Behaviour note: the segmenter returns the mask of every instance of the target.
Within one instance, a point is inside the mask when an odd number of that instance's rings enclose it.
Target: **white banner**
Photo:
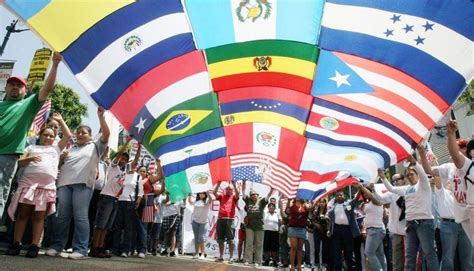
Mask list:
[[[5,95],[5,89],[6,83],[9,77],[11,76],[13,68],[15,63],[13,62],[0,62],[0,101],[2,101]]]

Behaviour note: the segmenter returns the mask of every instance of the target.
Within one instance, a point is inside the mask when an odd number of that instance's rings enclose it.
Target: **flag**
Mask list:
[[[443,115],[449,106],[437,93],[410,76],[396,69],[380,63],[347,54],[326,52],[333,55],[332,59],[339,58],[338,64],[341,66],[346,66],[348,74],[341,74],[347,77],[347,82],[351,84],[351,78],[359,77],[365,81],[375,91],[366,93],[356,93],[340,94],[317,96],[319,98],[377,118],[398,128],[412,140],[418,143]],[[318,68],[318,72],[326,69],[325,64],[321,63]],[[337,82],[331,80],[331,78],[324,79],[333,83],[333,88],[337,88]],[[329,69],[333,66],[329,64]],[[318,95],[318,93],[313,93],[313,95]],[[324,81],[323,77],[320,82]],[[318,84],[317,80],[314,84]],[[327,53],[323,52],[322,55]]]
[[[405,159],[410,153],[415,144],[410,138],[399,129],[394,126],[375,117],[320,99],[316,98],[309,118],[306,133],[306,137],[329,144],[360,148],[379,154],[384,159],[384,168],[396,163],[401,160]]]
[[[249,153],[264,154],[269,156],[287,165],[293,169],[299,169],[307,139],[303,136],[285,128],[270,124],[260,123],[247,123],[228,126],[224,127],[227,149],[227,155],[232,155]]]
[[[260,86],[267,86],[287,88],[309,94],[314,76],[316,61],[318,54],[318,48],[314,45],[291,41],[275,40],[264,40],[260,41],[252,41],[226,45],[208,49],[206,51],[209,72],[214,90],[215,91],[245,87]]]
[[[341,171],[330,172],[325,174],[319,174],[315,172],[309,171],[302,171],[302,174],[298,189],[296,196],[298,198],[312,201],[317,197],[327,192],[330,185],[332,185],[338,181],[345,179],[351,175],[347,172]]]
[[[149,193],[151,194],[144,194],[143,198],[141,199],[145,201],[145,206],[143,210],[142,217],[142,219],[141,219],[143,223],[153,223],[154,221],[155,206],[154,203],[155,194],[153,193]]]
[[[377,169],[384,167],[384,160],[379,154],[360,148],[340,146],[309,139],[306,146],[302,160],[300,170],[303,171],[313,171],[321,175],[327,173],[340,171],[349,172],[352,176],[360,179],[366,182],[375,182],[377,175]]]
[[[192,193],[196,193],[205,192],[211,190],[213,186],[221,181],[228,181],[231,177],[230,172],[229,157],[222,157],[205,164],[191,167],[186,169],[184,172]]]
[[[226,156],[226,144],[224,136],[224,132],[222,128],[218,128],[185,137],[163,145],[154,155],[160,159],[165,177],[184,170],[190,167],[205,164],[220,157]]]
[[[326,197],[331,194],[332,194],[346,187],[351,185],[354,181],[360,181],[358,178],[350,177],[341,180],[337,180],[332,182],[328,185],[325,188],[315,199],[314,197],[314,201],[318,201]],[[328,203],[328,208],[330,208],[329,205]]]
[[[27,22],[34,32],[40,35],[42,39],[47,41],[55,51],[62,51],[66,48],[86,31],[104,18],[135,1],[131,0],[101,1],[69,1],[67,2],[61,1],[39,0],[35,1],[13,0],[4,0],[5,6],[15,13],[22,21]]]
[[[283,127],[303,135],[312,102],[312,97],[308,95],[293,91],[288,89],[272,87],[251,87],[247,88],[240,88],[219,92],[218,95],[221,111],[221,116],[224,126],[246,123],[258,122],[263,123],[268,123]]]
[[[474,39],[474,30],[472,26],[473,6],[472,1],[435,1],[427,0],[411,1],[345,0],[328,0],[324,7],[324,14],[321,24],[321,31],[319,44],[322,49],[344,53],[358,56],[388,65],[414,78],[429,89],[429,93],[433,92],[440,96],[445,103],[452,104],[474,75],[474,53],[472,43]]]
[[[148,130],[144,133],[144,137],[137,137],[137,140],[143,139],[143,144],[151,153],[155,153],[165,144],[187,136],[216,128],[221,127],[217,98],[215,93],[208,93],[179,104],[169,109],[157,117],[156,112],[150,113],[145,106],[135,119],[136,122],[139,117],[142,122],[149,122]],[[132,126],[140,125],[135,122]]]
[[[35,117],[31,127],[30,130],[37,134],[43,127],[46,123],[50,113],[51,109],[51,99],[50,101],[49,99],[45,101],[43,105],[38,112]]]
[[[321,17],[324,0],[306,0],[300,1],[286,0],[186,0],[185,5],[199,50],[232,43],[255,40],[289,40],[312,44],[317,43]]]
[[[138,125],[132,126],[136,117],[140,112],[141,109],[145,107],[156,116],[160,115],[169,109],[178,104],[196,97],[207,93],[212,92],[210,81],[203,53],[198,51],[193,51],[173,59],[151,69],[124,90],[115,102],[110,109],[116,117],[120,119],[125,129],[135,136],[140,137],[146,129]]]
[[[287,165],[269,156],[261,154],[239,154],[237,155],[230,156],[230,163],[232,174],[232,178],[234,181],[241,180],[248,180],[250,181],[264,184],[274,188],[279,191],[287,197],[293,197],[296,193],[301,175],[299,171],[294,170]]]
[[[166,178],[165,179],[166,190],[167,192],[168,190],[171,203],[174,203],[182,200],[187,198],[187,197],[192,191],[189,185],[186,174],[183,170],[181,172],[171,175]]]

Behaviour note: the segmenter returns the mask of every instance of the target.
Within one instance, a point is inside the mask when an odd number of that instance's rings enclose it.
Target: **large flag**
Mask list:
[[[192,166],[202,165],[207,163],[220,157],[226,156],[226,144],[224,136],[224,131],[221,127],[216,129],[210,130],[179,139],[164,145],[154,154],[160,159],[165,177],[181,171],[182,171]]]
[[[45,101],[43,105],[38,112],[35,117],[31,127],[30,130],[34,132],[36,134],[41,130],[46,123],[50,113],[51,109],[51,99],[50,101],[49,99]]]
[[[199,50],[239,42],[257,40],[286,40],[297,41],[312,44],[317,43],[321,17],[324,0],[304,0],[300,1],[288,0],[186,0],[185,4]]]
[[[297,191],[299,181],[301,176],[300,172],[291,168],[287,165],[269,156],[261,154],[239,154],[237,155],[230,156],[230,164],[232,172],[232,178],[234,181],[243,180],[248,180],[250,181],[264,184],[274,188],[289,198],[294,197]]]
[[[377,169],[384,167],[384,160],[379,154],[360,148],[340,146],[309,139],[302,159],[300,170],[303,171],[313,171],[321,175],[327,173],[340,171],[349,172],[352,176],[357,178],[364,182],[374,182],[377,177]]]
[[[307,139],[303,136],[285,128],[270,124],[260,123],[247,123],[228,126],[224,127],[227,147],[227,153],[229,156],[237,154],[253,153],[264,154],[276,159],[294,169],[299,169]]]
[[[313,200],[317,197],[327,192],[330,185],[334,185],[338,181],[343,180],[349,177],[351,175],[347,172],[341,171],[330,172],[325,174],[319,174],[315,172],[309,171],[302,171],[301,179],[299,185],[296,197],[302,199],[309,200]]]
[[[173,203],[180,201],[187,198],[187,197],[192,191],[187,179],[185,172],[181,172],[171,175],[166,178],[165,179],[166,191],[169,192],[170,201]]]
[[[144,106],[157,117],[167,110],[181,103],[201,95],[212,92],[209,76],[207,72],[206,64],[202,52],[194,51],[173,59],[153,68],[138,79],[134,83],[127,87],[114,103],[110,109],[118,119],[120,119],[123,125],[130,133],[138,138],[143,137],[143,134],[151,124],[151,119],[144,120],[145,126],[141,127],[139,117],[137,121],[135,119]],[[136,122],[134,126],[132,124]]]
[[[399,129],[392,125],[377,118],[322,99],[316,98],[311,112],[306,131],[306,137],[329,144],[365,149],[367,151],[374,152],[383,158],[385,168],[406,158],[415,144],[410,138]]]
[[[356,0],[330,0],[325,3],[319,44],[322,49],[355,55],[392,66],[396,69],[402,71],[427,86],[429,95],[434,92],[443,99],[445,103],[452,104],[474,75],[473,48],[474,32],[472,21],[474,7],[472,1],[463,0],[455,1],[408,0],[400,1]]]
[[[213,87],[215,91],[244,87],[259,86],[269,86],[287,88],[305,93],[309,93],[312,85],[318,52],[318,48],[314,45],[291,41],[275,40],[265,40],[261,41],[252,41],[221,46],[205,50],[206,54],[208,65]]]
[[[418,143],[443,115],[450,105],[437,93],[412,77],[396,69],[380,63],[347,54],[326,52],[322,51],[321,57],[327,56],[325,62],[320,64],[317,72],[332,69],[329,73],[336,74],[339,69],[333,66],[346,68],[342,75],[338,80],[331,78],[320,78],[314,83],[326,85],[326,90],[330,91],[344,85],[349,87],[352,83],[352,79],[365,81],[373,91],[358,93],[338,94],[330,95],[326,93],[318,98],[373,116],[398,128],[412,140]],[[312,92],[316,97],[319,93]],[[333,89],[329,88],[331,83]]]
[[[225,126],[246,123],[258,122],[263,123],[268,123],[283,127],[302,135],[304,132],[312,101],[312,97],[306,94],[293,91],[288,89],[272,87],[251,87],[249,88],[242,88],[229,90],[218,93],[219,102],[220,104],[222,121]]]
[[[137,117],[142,120],[142,124],[148,120],[151,125],[145,133],[143,137],[137,137],[137,140],[143,139],[143,145],[152,153],[156,153],[162,145],[190,135],[198,133],[216,128],[221,127],[217,98],[215,93],[208,93],[179,104],[169,109],[157,117],[156,112],[150,113],[147,108],[143,108]],[[152,110],[156,110],[156,108],[149,108]]]

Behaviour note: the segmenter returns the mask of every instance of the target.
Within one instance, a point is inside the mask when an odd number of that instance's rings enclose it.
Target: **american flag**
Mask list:
[[[154,215],[155,211],[154,198],[155,194],[153,193],[149,193],[151,194],[145,194],[143,198],[144,202],[145,200],[145,205],[142,216],[142,222],[145,223],[153,223],[154,221]]]
[[[261,154],[238,154],[230,157],[230,161],[232,173],[232,179],[235,180],[244,180],[243,179],[259,183],[273,187],[287,197],[291,198],[295,196],[301,176],[300,172],[292,169],[287,165],[269,156]]]
[[[34,120],[30,129],[32,131],[37,134],[45,124],[46,123],[50,113],[51,107],[51,100],[46,100],[45,102],[37,114]]]

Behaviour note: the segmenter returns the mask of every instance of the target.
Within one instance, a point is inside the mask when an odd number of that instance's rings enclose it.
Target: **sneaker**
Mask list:
[[[249,262],[245,262],[244,264],[245,266],[249,266]]]
[[[78,260],[87,258],[86,256],[78,252],[73,252],[73,253],[69,255],[68,259],[74,260]]]
[[[127,258],[128,256],[129,255],[125,252],[124,252],[122,253],[121,253],[120,257]]]
[[[160,255],[163,256],[168,256],[168,254],[167,250],[162,250],[164,251],[161,251]]]
[[[224,261],[224,259],[222,258],[218,258],[214,261],[216,262],[220,262],[220,263]]]
[[[90,257],[98,258],[102,258],[100,254],[100,251],[98,247],[92,247],[90,250],[89,254],[87,255]]]
[[[260,265],[261,264],[255,263],[254,266],[256,268],[258,268]]]
[[[146,255],[144,254],[146,253],[141,252],[139,253],[138,254],[138,258],[140,258],[144,259]]]
[[[53,257],[60,256],[60,252],[59,252],[56,250],[51,248],[47,250],[46,249],[45,255]]]
[[[111,258],[112,256],[110,252],[111,251],[109,251],[104,248],[100,248],[99,250],[99,254],[101,258]]]
[[[36,258],[38,255],[40,248],[37,246],[32,244],[29,248],[25,256],[25,257],[30,258]]]
[[[205,259],[204,255],[203,255],[199,256],[200,261],[201,260],[204,260]]]
[[[169,257],[176,257],[176,255],[175,251],[172,251],[169,255]]]
[[[18,256],[20,254],[22,247],[22,246],[19,242],[16,242],[6,251],[5,255],[14,256]]]
[[[236,261],[235,260],[231,258],[231,259],[228,260],[228,264],[232,264]]]
[[[197,259],[200,257],[196,254],[194,254],[192,258],[193,259]]]

